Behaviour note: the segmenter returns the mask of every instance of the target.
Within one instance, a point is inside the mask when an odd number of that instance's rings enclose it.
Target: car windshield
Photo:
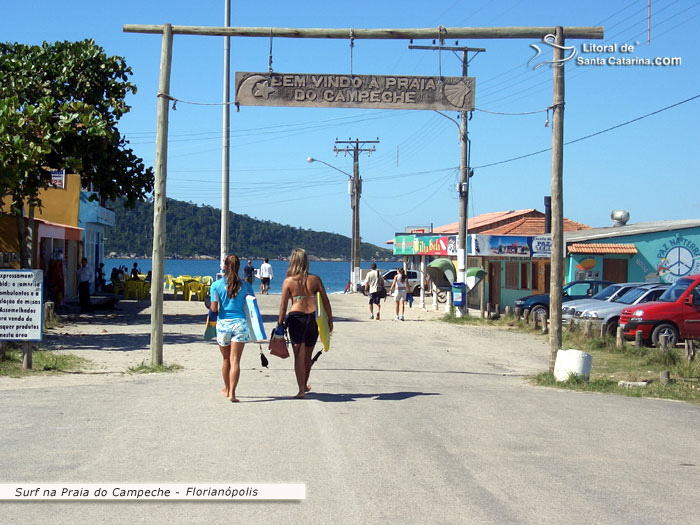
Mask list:
[[[623,287],[620,285],[611,285],[594,295],[591,299],[607,300],[619,291]]]
[[[693,280],[686,278],[680,279],[664,292],[658,300],[665,302],[674,302],[678,300],[681,296],[689,287],[693,282]]]
[[[635,288],[630,290],[617,299],[616,302],[624,304],[634,304],[640,298],[649,290],[641,288]]]

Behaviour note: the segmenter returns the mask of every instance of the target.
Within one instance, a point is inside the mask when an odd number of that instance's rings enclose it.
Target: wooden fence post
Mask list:
[[[660,345],[664,353],[668,353],[669,351],[669,338],[667,334],[662,334],[659,339]]]
[[[22,370],[32,370],[32,343],[29,341],[25,341],[22,343],[23,353],[23,359]]]
[[[686,358],[688,362],[692,362],[694,360],[695,356],[695,344],[693,340],[688,339],[684,342],[685,346]]]
[[[592,323],[589,321],[585,321],[583,331],[583,335],[584,339],[591,339],[592,335]]]
[[[549,330],[548,329],[548,321],[546,313],[542,312],[544,313],[540,313],[540,319],[542,332],[543,334],[547,334]]]
[[[642,331],[638,329],[635,333],[635,347],[638,351],[642,348]]]
[[[516,318],[519,321],[521,319],[522,315],[522,308],[520,307],[515,307],[514,310],[514,314]]]
[[[624,347],[624,337],[623,328],[622,328],[618,326],[617,328],[616,335],[616,345],[619,349]]]
[[[525,309],[524,312],[524,321],[526,325],[529,325],[530,323],[530,309]]]

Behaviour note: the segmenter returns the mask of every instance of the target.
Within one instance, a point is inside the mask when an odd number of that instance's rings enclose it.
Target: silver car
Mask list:
[[[605,303],[598,306],[594,306],[581,312],[577,312],[572,321],[576,324],[582,324],[589,320],[592,324],[594,329],[600,333],[601,327],[605,327],[606,333],[611,336],[615,335],[620,315],[623,309],[629,306],[647,302],[656,301],[670,285],[666,283],[654,283],[643,285],[630,290],[616,301],[609,303]]]
[[[630,283],[621,283],[613,284],[605,288],[593,296],[589,298],[578,299],[564,303],[562,309],[562,323],[565,324],[569,323],[576,313],[599,305],[602,303],[614,302],[630,290],[648,283],[638,282],[632,282]]]

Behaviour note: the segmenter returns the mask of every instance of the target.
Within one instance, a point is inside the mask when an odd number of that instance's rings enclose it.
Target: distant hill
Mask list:
[[[310,255],[325,259],[342,259],[349,260],[351,239],[339,234],[309,230],[267,221],[256,220],[246,215],[230,213],[229,224],[229,251],[242,257],[269,258],[275,259],[288,257],[294,247],[304,247]],[[210,256],[218,259],[220,252],[220,210],[210,206],[202,206],[167,198],[165,257],[170,257],[174,255],[183,257]],[[115,211],[115,226],[109,229],[105,236],[105,252],[150,257],[152,253],[153,225],[153,202],[137,203],[133,209],[124,208],[120,202],[111,202],[106,205]],[[393,259],[392,251],[367,243],[361,243],[361,256],[363,260]]]

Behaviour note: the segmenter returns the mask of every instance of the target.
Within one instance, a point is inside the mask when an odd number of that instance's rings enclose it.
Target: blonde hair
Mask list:
[[[309,264],[307,252],[302,248],[295,248],[292,252],[289,259],[289,264],[287,272],[287,277],[298,277],[303,288],[306,289],[306,283],[309,273]]]
[[[227,294],[230,299],[236,296],[241,287],[241,281],[239,276],[240,260],[236,255],[228,255],[224,262],[224,270],[226,277],[226,284]]]

